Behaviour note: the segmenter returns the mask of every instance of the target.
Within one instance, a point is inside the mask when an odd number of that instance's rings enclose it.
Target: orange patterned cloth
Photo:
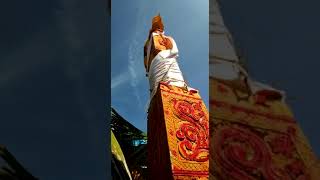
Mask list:
[[[230,85],[227,85],[212,79],[210,81],[210,178],[215,179],[236,179],[240,180],[245,179],[251,180],[260,179],[276,180],[280,179],[289,180],[301,179],[308,180],[317,180],[320,176],[320,165],[307,140],[300,129],[287,105],[283,102],[275,99],[279,99],[279,95],[266,93],[262,95],[272,96],[272,98],[265,98],[263,104],[256,103],[256,98],[252,95],[246,100],[238,101],[234,91]]]
[[[149,114],[148,123],[148,127],[156,129],[150,134],[151,138],[148,143],[151,142],[150,147],[156,147],[151,149],[147,152],[157,151],[168,151],[168,155],[164,152],[158,153],[163,155],[162,158],[152,157],[157,155],[153,153],[149,153],[150,157],[149,158],[151,165],[152,178],[156,177],[162,174],[170,174],[163,177],[178,179],[208,179],[209,173],[209,127],[208,112],[198,92],[192,91],[186,91],[177,87],[164,84],[161,84],[154,99]],[[158,172],[155,168],[156,164],[166,166],[171,168],[166,172],[160,172],[163,167],[159,166]],[[160,131],[164,131],[165,133],[160,134]],[[157,112],[163,115],[156,115]],[[166,127],[160,130],[159,127]],[[158,145],[162,143],[162,147]],[[148,132],[152,130],[151,128]]]

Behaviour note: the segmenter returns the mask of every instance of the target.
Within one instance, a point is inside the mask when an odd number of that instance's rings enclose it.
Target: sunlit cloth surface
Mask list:
[[[177,62],[178,54],[178,49],[176,44],[173,38],[166,36],[162,34],[164,37],[169,38],[171,42],[173,47],[172,49],[164,50],[161,51],[155,56],[150,65],[148,74],[151,93],[149,103],[148,101],[147,106],[148,107],[150,102],[156,93],[157,91],[158,86],[160,82],[164,82],[168,84],[169,85],[173,85],[179,87],[187,87],[181,71]],[[149,42],[147,56],[147,61],[150,56],[150,52],[152,40],[153,36],[158,35],[160,34],[156,33],[152,33],[152,35]]]

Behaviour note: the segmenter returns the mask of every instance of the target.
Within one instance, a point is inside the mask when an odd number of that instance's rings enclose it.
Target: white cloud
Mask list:
[[[138,35],[137,33],[136,33],[133,40],[129,47],[128,56],[128,71],[130,75],[130,84],[134,91],[134,94],[138,102],[139,106],[142,106],[142,103],[138,87],[137,87],[139,83],[142,79],[143,69],[139,67],[142,64],[137,62],[143,60],[141,55],[139,55],[140,52],[138,48],[141,47],[136,39]]]
[[[122,84],[126,82],[130,85],[134,97],[135,97],[134,101],[136,101],[138,106],[143,107],[142,103],[141,90],[140,88],[143,83],[147,82],[147,79],[145,77],[145,71],[143,63],[143,47],[144,39],[140,39],[147,36],[144,32],[138,31],[141,27],[145,26],[145,22],[149,22],[148,15],[146,14],[148,6],[148,3],[141,3],[138,10],[137,15],[132,19],[135,21],[135,25],[129,32],[131,37],[127,40],[126,44],[128,43],[129,47],[127,53],[127,70],[124,74],[120,74],[112,79],[111,88],[113,89],[118,87]]]
[[[128,72],[124,72],[111,79],[111,89],[115,89],[121,85],[127,82],[128,80],[129,82],[130,77]]]

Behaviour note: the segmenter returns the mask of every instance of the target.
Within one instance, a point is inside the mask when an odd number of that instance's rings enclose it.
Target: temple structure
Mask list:
[[[210,3],[210,179],[215,179],[252,180],[256,179],[277,180],[316,180],[320,178],[320,168],[319,163],[308,142],[295,120],[293,115],[289,108],[285,102],[285,93],[269,86],[255,81],[250,77],[245,69],[241,66],[230,34],[225,26],[216,0],[211,0]]]
[[[150,102],[148,112],[148,161],[149,179],[164,179],[168,180],[173,179],[208,179],[209,173],[209,129],[208,112],[197,90],[190,87],[185,81],[177,63],[178,53],[178,49],[173,38],[168,36],[164,35],[164,27],[160,15],[153,17],[151,29],[144,47],[144,63],[146,71],[146,75],[149,79],[150,89]]]

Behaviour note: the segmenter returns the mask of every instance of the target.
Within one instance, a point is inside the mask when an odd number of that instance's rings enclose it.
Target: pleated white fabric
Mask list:
[[[147,104],[146,108],[148,108],[150,102],[156,93],[160,82],[162,82],[179,87],[187,87],[187,84],[186,84],[181,71],[178,64],[177,59],[178,61],[178,52],[179,52],[176,44],[173,38],[167,36],[161,35],[165,37],[169,38],[172,44],[173,48],[168,50],[163,50],[161,51],[153,58],[149,68],[149,72],[148,73],[150,89],[151,90],[150,99],[148,103]],[[152,35],[150,38],[148,47],[147,58],[147,62],[149,59],[150,53],[153,36],[158,35],[158,33],[152,33]],[[148,61],[147,64],[149,64]]]
[[[178,54],[178,50],[175,42],[174,39],[169,37],[173,46],[174,47],[170,50],[164,50],[158,53],[158,54],[152,61],[149,70],[149,83],[151,92],[150,99],[152,99],[156,92],[159,84],[162,81],[170,85],[178,86],[179,87],[183,87],[186,85],[181,71],[177,62]]]

